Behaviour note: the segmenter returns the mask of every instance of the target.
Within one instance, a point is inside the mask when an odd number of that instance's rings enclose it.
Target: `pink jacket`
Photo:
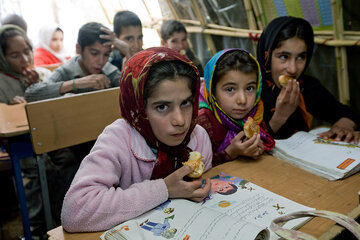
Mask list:
[[[167,188],[163,179],[153,180],[149,180],[156,160],[156,157],[142,136],[123,119],[118,119],[104,129],[103,133],[99,136],[94,146],[89,154],[84,158],[76,175],[64,199],[61,216],[62,224],[65,230],[72,232],[99,231],[111,228],[125,221],[140,215],[164,202],[168,199],[168,195]],[[201,126],[197,125],[192,134],[188,146],[193,150],[199,151],[202,155],[206,170],[211,167],[212,155],[211,142],[206,132]]]

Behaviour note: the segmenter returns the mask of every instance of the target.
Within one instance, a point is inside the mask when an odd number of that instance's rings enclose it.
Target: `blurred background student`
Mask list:
[[[1,25],[12,24],[17,26],[24,30],[25,34],[27,31],[27,24],[23,17],[19,15],[15,14],[8,14],[2,19],[1,20]]]
[[[115,14],[113,21],[114,26],[113,27],[115,38],[102,37],[111,41],[113,45],[114,50],[109,58],[109,62],[117,67],[121,71],[123,66],[131,56],[138,52],[142,50],[143,45],[143,41],[142,24],[140,19],[135,13],[125,10],[127,11],[120,11]],[[114,33],[110,33],[105,29],[101,29],[110,35]]]
[[[26,88],[35,83],[40,82],[48,78],[51,73],[49,70],[41,68],[33,68],[33,53],[31,44],[24,31],[20,27],[10,24],[5,24],[0,29],[0,103],[13,104],[24,103],[25,102],[24,96]]]
[[[180,22],[176,20],[168,20],[163,22],[160,30],[161,36],[161,45],[175,50],[184,56],[190,59],[198,69],[201,77],[204,73],[202,65],[200,61],[189,48],[189,44],[187,38],[187,32],[185,26]]]
[[[34,52],[34,62],[35,66],[41,66],[56,65],[58,66],[62,64],[70,58],[69,54],[65,51],[63,43],[64,33],[62,29],[54,24],[52,25],[43,26],[39,31],[39,36],[38,34],[39,39],[38,46]]]

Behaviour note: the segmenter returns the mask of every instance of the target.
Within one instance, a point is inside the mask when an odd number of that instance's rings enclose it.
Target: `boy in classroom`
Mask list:
[[[256,159],[265,151],[271,150],[275,146],[275,142],[266,129],[265,123],[263,121],[263,103],[260,97],[262,80],[259,66],[257,61],[251,54],[244,50],[235,48],[223,50],[214,55],[206,65],[204,73],[204,82],[202,85],[200,93],[200,106],[198,123],[205,128],[209,135],[212,143],[213,157],[213,166],[236,159],[240,156],[246,156]],[[249,117],[253,118],[260,129],[259,134],[254,134],[250,139],[246,138],[243,130],[245,122],[249,121]]]
[[[160,30],[161,38],[161,44],[162,46],[171,48],[179,52],[183,55],[187,57],[192,61],[193,61],[195,65],[198,69],[200,73],[200,76],[203,76],[203,69],[202,65],[200,61],[194,54],[190,49],[187,37],[187,32],[185,26],[180,22],[176,20],[166,20],[168,21],[164,21],[162,25]]]
[[[105,27],[102,24],[94,22],[90,22],[83,25],[80,29],[78,34],[78,38],[76,46],[76,51],[79,55],[72,58],[63,65],[54,70],[48,81],[32,85],[32,86],[25,91],[25,99],[30,102],[45,99],[59,97],[67,93],[80,93],[104,89],[119,86],[120,72],[115,66],[108,62],[108,59],[111,52],[111,48],[108,40],[100,38],[100,35],[105,33],[100,29]]]
[[[201,126],[197,125],[200,79],[198,71],[191,61],[172,49],[157,47],[141,51],[132,57],[126,64],[120,80],[120,96],[119,100],[122,118],[107,126],[99,137],[89,155],[84,158],[68,192],[65,197],[62,212],[62,224],[65,230],[71,232],[100,231],[109,229],[123,222],[138,216],[172,198],[185,198],[199,202],[207,196],[210,190],[210,179],[206,179],[204,185],[202,178],[184,182],[183,177],[193,171],[191,167],[183,166],[183,162],[188,160],[190,151],[198,151],[202,155],[205,171],[211,167],[212,153],[210,140],[206,132]]]
[[[318,135],[326,139],[333,138],[337,141],[343,140],[347,142],[353,141],[356,145],[360,138],[360,133],[355,131],[360,128],[360,114],[354,112],[347,106],[340,103],[326,88],[322,86],[319,80],[304,73],[311,60],[314,44],[314,35],[312,27],[306,20],[299,18],[285,16],[277,18],[270,22],[262,33],[257,46],[257,56],[265,80],[262,89],[262,98],[264,102],[264,118],[268,129],[272,136],[277,139],[289,138],[293,134],[298,131],[307,131],[311,130],[313,117],[331,123],[330,130]],[[292,80],[284,87],[280,85],[279,78],[282,75],[289,76]]]
[[[15,14],[8,14],[10,15],[6,15],[2,20],[1,18],[1,25],[12,24],[17,26],[21,28],[25,33],[26,35],[27,31],[27,24],[23,17],[19,15]]]
[[[140,19],[135,13],[126,10],[117,12],[113,20],[113,32],[108,30],[104,29],[108,36],[104,35],[100,37],[110,40],[113,46],[114,51],[112,53],[109,59],[110,63],[114,64],[121,72],[123,67],[123,66],[131,56],[142,50],[143,42],[142,24]]]

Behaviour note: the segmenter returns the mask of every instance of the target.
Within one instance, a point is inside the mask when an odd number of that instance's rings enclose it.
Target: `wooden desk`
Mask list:
[[[20,159],[28,157],[33,156],[32,146],[29,134],[29,128],[25,111],[25,103],[21,104],[11,105],[0,103],[0,138],[6,139],[8,151],[11,159],[17,191],[17,194],[19,201],[22,218],[23,229],[24,231],[25,239],[32,239],[31,235],[29,218],[28,213],[26,202],[26,198],[23,183],[21,168],[20,163]]]
[[[354,175],[343,180],[332,182],[302,170],[288,163],[282,161],[270,155],[263,155],[257,160],[236,160],[216,167],[208,171],[205,176],[210,177],[223,172],[227,174],[240,177],[256,184],[269,190],[299,203],[321,210],[327,210],[339,212],[343,214],[347,214],[359,206],[359,198],[358,193],[360,186],[360,173]],[[302,231],[308,233],[318,238],[329,230],[335,223],[326,219],[314,218],[299,229]],[[86,239],[98,239],[102,232],[90,233],[66,233],[61,226],[48,232],[49,239],[65,240]]]
[[[26,115],[25,108],[25,103],[13,105],[9,105],[2,103],[0,103],[0,138],[3,137],[7,138],[8,137],[16,136],[28,133],[29,132],[29,128]]]

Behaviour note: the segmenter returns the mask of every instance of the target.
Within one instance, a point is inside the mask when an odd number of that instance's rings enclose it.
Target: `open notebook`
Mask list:
[[[288,139],[280,140],[276,140],[275,148],[272,150],[271,154],[278,158],[291,163],[307,171],[330,180],[335,180],[347,177],[359,171],[360,169],[360,144],[354,145],[353,143],[339,142],[332,140],[325,140],[317,137],[317,134],[327,131],[330,128],[319,128],[308,132],[301,131],[296,133]]]
[[[202,203],[197,203],[183,199],[171,199],[154,209],[134,219],[125,222],[105,232],[100,238],[104,240],[119,239],[177,239],[181,240],[200,239],[206,240],[215,239],[241,239],[245,240],[264,239],[279,239],[276,235],[268,229],[273,219],[295,211],[302,211],[311,210],[311,208],[304,206],[237,177],[230,176],[223,173],[211,178],[213,191]],[[304,224],[310,218],[302,218],[287,223],[286,227],[291,228],[297,228]]]

